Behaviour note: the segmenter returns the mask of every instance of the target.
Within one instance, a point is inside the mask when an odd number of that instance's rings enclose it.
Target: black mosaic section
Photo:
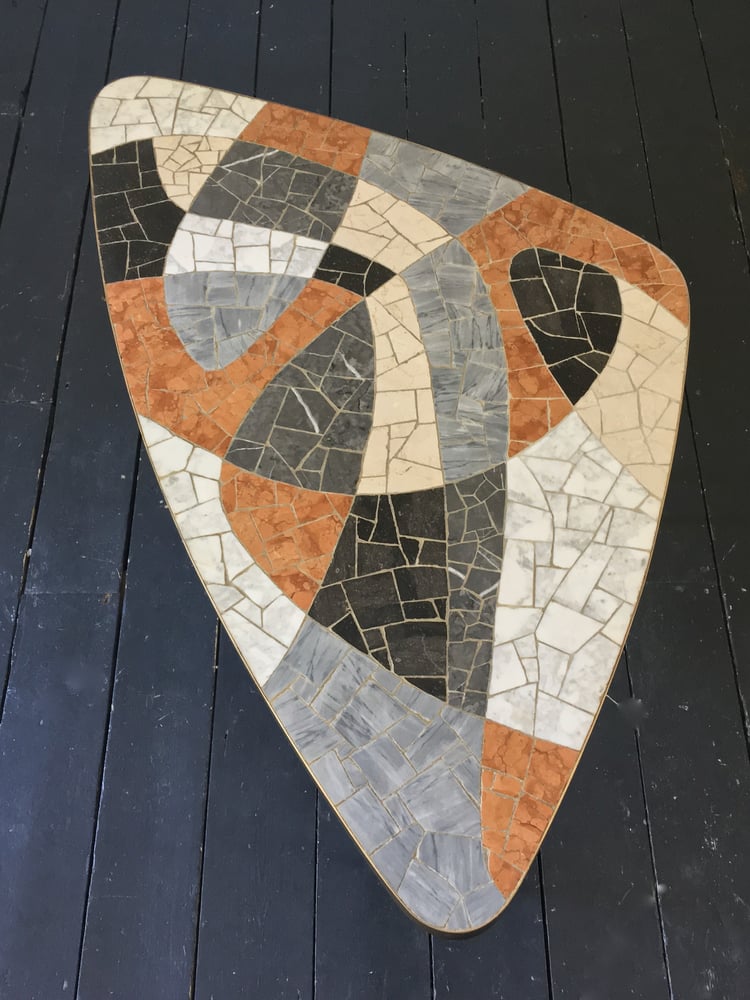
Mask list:
[[[385,666],[441,700],[446,699],[446,618],[448,593],[446,535],[445,489],[438,488],[411,493],[356,497],[323,584],[310,609],[310,617],[332,629],[353,646],[372,655]]]
[[[343,316],[289,362],[268,385],[253,405],[239,429],[227,453],[227,459],[240,467],[266,477],[313,490],[354,494],[359,478],[363,452],[371,429],[374,392],[374,356],[372,332],[366,303],[361,302]]]
[[[314,275],[318,279],[339,285],[362,296],[370,294],[394,276],[394,272],[384,266],[348,249],[331,244],[326,250]]]
[[[175,232],[185,213],[168,198],[159,178],[151,138],[120,145],[92,156],[92,181],[98,238],[105,282],[162,276],[166,256]]]
[[[448,516],[448,572],[449,594],[448,634],[448,701],[451,705],[479,715],[485,714],[492,659],[494,622],[503,550],[503,531],[505,500],[505,466],[501,465],[446,486],[446,501]]]
[[[348,205],[357,182],[355,177],[283,151],[248,142],[235,141],[199,192],[191,208],[193,213],[291,233],[328,242],[339,224]]]
[[[606,364],[617,340],[622,316],[621,301],[615,278],[599,267],[541,248],[531,248],[520,252],[512,260],[510,270],[511,286],[520,311],[546,362],[558,383],[570,401],[575,404],[586,392]]]

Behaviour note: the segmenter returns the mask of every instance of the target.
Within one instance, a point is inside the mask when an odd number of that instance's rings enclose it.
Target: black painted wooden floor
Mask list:
[[[750,5],[741,0],[153,0],[0,0],[0,170],[3,180],[0,232],[0,677],[0,996],[2,1000],[232,998],[593,1000],[750,997],[750,796],[747,705],[750,698],[750,536],[748,517],[750,271],[745,226],[750,225]],[[432,938],[398,911],[317,795],[221,633],[176,535],[139,446],[104,309],[88,201],[86,131],[89,104],[106,79],[143,72],[189,79],[334,115],[489,165],[593,210],[663,246],[685,271],[692,293],[693,322],[687,398],[662,531],[638,615],[605,710],[536,866],[503,917],[469,941]]]

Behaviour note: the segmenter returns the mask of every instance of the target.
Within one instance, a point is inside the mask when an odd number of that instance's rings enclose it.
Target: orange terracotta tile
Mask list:
[[[507,895],[526,871],[540,845],[579,756],[578,752],[548,741],[534,738],[486,719],[482,759],[481,804],[480,808],[483,846],[489,851],[489,869],[499,890]]]
[[[484,728],[484,738],[482,756],[482,766],[522,779],[526,776],[534,738],[486,718]]]
[[[309,491],[287,484],[269,480],[225,462],[222,466],[221,481],[221,499],[231,527],[246,549],[283,592],[304,610],[308,610],[323,580],[353,501],[353,497]]]
[[[528,794],[553,806],[558,803],[569,780],[579,756],[579,752],[538,738],[533,747],[524,789]]]
[[[506,899],[515,891],[524,873],[515,868],[495,854],[491,854],[489,860],[489,870],[495,884]]]
[[[238,137],[242,140],[275,147],[347,173],[358,175],[370,136],[370,130],[313,113],[271,103],[267,103]]]
[[[572,410],[540,355],[521,317],[510,286],[509,270],[512,257],[522,249],[539,246],[597,264],[613,274],[639,287],[685,323],[688,319],[688,302],[685,284],[679,272],[659,250],[603,219],[535,189],[531,189],[462,234],[461,241],[478,265],[500,319],[509,375],[510,456],[524,449],[519,445],[533,443]],[[543,396],[557,401],[548,409],[546,418],[535,419],[532,402]],[[522,375],[520,369],[535,369]],[[557,391],[549,390],[552,383]]]
[[[161,278],[145,278],[108,284],[105,291],[127,384],[137,412],[158,422],[185,439],[222,457],[251,405],[284,364],[359,300],[359,296],[340,287],[312,279],[296,299],[270,328],[242,356],[220,371],[207,372],[189,356],[169,322]]]

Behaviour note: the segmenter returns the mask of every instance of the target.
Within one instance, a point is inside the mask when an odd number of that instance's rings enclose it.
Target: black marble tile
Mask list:
[[[98,237],[102,251],[102,262],[105,281],[109,282],[161,275],[169,246],[185,213],[168,198],[159,178],[151,139],[144,139],[122,145],[92,156],[92,184]]]
[[[355,177],[292,154],[253,143],[235,141],[197,195],[191,209],[196,214],[287,232],[328,242],[338,226],[348,205],[356,185]]]
[[[574,403],[582,397],[602,370],[616,343],[622,317],[621,301],[615,278],[599,267],[541,248],[531,248],[520,252],[513,258],[510,269],[511,287],[524,320],[551,371],[568,398]]]
[[[384,266],[350,250],[332,244],[326,250],[314,275],[318,279],[339,285],[363,296],[370,294],[394,276],[394,272]]]
[[[227,459],[250,471],[311,490],[353,494],[359,479],[363,452],[371,429],[374,388],[374,355],[369,316],[365,302],[360,302],[289,362],[268,385],[245,417],[227,453]]]

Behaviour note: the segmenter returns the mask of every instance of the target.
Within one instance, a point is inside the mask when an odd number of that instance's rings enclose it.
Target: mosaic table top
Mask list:
[[[688,337],[688,298],[682,275],[661,251],[603,219],[487,169],[362,127],[248,97],[169,80],[135,76],[109,84],[96,99],[89,124],[93,197],[106,297],[124,374],[148,453],[181,536],[228,634],[296,751],[374,869],[405,909],[428,927],[460,934],[486,925],[505,907],[532,862],[590,734],[635,611],[650,559],[670,469],[682,396]]]

